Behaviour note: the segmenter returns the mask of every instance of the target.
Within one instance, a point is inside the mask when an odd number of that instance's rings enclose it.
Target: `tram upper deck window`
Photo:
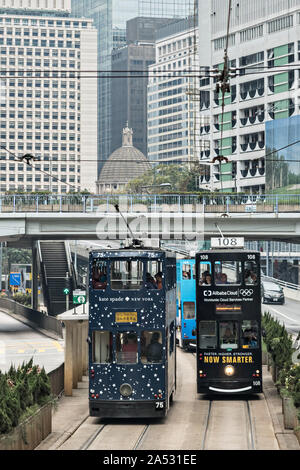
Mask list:
[[[107,286],[107,262],[105,261],[96,259],[93,263],[92,272],[92,285],[93,289],[100,290],[105,290]]]
[[[241,268],[241,262],[237,261],[229,261],[223,262],[217,261],[214,266],[215,270],[215,274],[214,279],[216,285],[226,285],[230,284],[235,285],[241,284],[242,273]]]
[[[124,261],[116,260],[111,263],[111,288],[114,290],[138,290],[142,287],[143,281],[143,265],[142,261],[135,260],[131,261],[131,260]]]
[[[248,320],[244,320],[241,325],[241,330],[242,348],[245,349],[253,349],[258,348],[258,322],[256,321]]]
[[[258,281],[258,270],[257,263],[254,261],[246,261],[244,265],[244,280],[246,285],[257,285]]]
[[[162,289],[163,285],[162,263],[161,261],[153,260],[154,261],[149,261],[147,262],[146,283],[146,287],[149,289]]]
[[[182,265],[182,280],[188,280],[195,279],[195,265],[191,265],[190,263],[186,263]]]
[[[92,359],[94,363],[104,364],[105,363],[112,363],[112,344],[113,346],[112,336],[111,332],[107,331],[94,331],[92,338]]]
[[[227,321],[225,322],[221,322],[220,321],[219,326],[220,348],[223,349],[237,349],[238,347],[238,322],[232,321]]]
[[[161,363],[163,358],[162,334],[160,331],[143,331],[141,335],[141,359],[142,363]]]
[[[216,321],[200,321],[199,326],[199,347],[202,349],[216,349],[217,347],[217,336]]]
[[[211,264],[206,262],[200,262],[199,267],[199,285],[211,285],[212,281],[211,272]]]
[[[122,364],[130,364],[138,362],[138,340],[136,332],[120,332],[122,333],[117,333],[116,338],[116,357],[117,363]]]

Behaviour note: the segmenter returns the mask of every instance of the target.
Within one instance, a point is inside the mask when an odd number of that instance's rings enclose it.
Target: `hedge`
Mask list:
[[[293,346],[292,336],[288,334],[288,333],[284,326],[280,324],[278,320],[274,319],[270,313],[264,313],[262,320],[263,334],[267,349],[271,356],[275,365],[279,370],[279,380],[277,384],[290,396],[293,398],[294,405],[298,408],[300,408],[300,363],[294,364],[292,357],[296,350]],[[300,334],[299,332],[297,340],[300,340]]]
[[[21,420],[22,416],[28,412],[30,408],[37,405],[42,406],[51,400],[51,391],[49,378],[46,373],[44,368],[40,369],[37,365],[33,366],[33,358],[28,363],[24,363],[16,369],[13,365],[7,373],[0,373],[0,434],[4,434],[10,432],[14,427],[18,425]]]

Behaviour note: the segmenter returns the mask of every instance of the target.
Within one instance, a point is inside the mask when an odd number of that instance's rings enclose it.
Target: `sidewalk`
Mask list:
[[[58,400],[55,408],[52,413],[52,433],[34,450],[57,450],[80,426],[89,416],[88,395],[88,377],[83,377],[83,381],[78,384],[78,388],[73,390],[73,394],[70,398],[63,395]]]
[[[58,401],[57,408],[53,410],[52,429],[52,433],[34,450],[57,450],[80,426],[89,416],[88,401],[88,378],[84,377],[82,382],[78,384],[78,389],[73,390],[73,397],[68,397],[62,396]],[[264,388],[264,392],[270,414],[273,424],[274,432],[277,439],[280,450],[300,450],[300,445],[293,431],[284,429],[283,420],[281,399],[273,383],[271,375],[267,370],[267,366],[263,366]]]

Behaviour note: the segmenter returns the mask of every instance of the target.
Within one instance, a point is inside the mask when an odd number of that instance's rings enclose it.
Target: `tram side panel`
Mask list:
[[[197,377],[198,393],[260,393],[262,389],[261,330],[260,275],[260,259],[258,253],[236,252],[201,252],[196,256],[197,270],[197,369]],[[205,284],[201,271],[210,267],[210,275]],[[250,280],[250,266],[255,274],[255,282]]]
[[[196,326],[196,302],[195,273],[195,259],[185,259],[177,261],[177,287],[178,297],[177,301],[178,305],[179,330],[180,334],[180,347],[181,347],[187,350],[193,349],[196,345],[196,337],[194,333]]]

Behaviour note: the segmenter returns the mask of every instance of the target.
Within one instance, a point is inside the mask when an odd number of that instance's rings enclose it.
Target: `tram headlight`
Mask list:
[[[120,388],[120,392],[123,397],[128,397],[132,395],[133,391],[133,390],[130,384],[125,383],[123,384],[122,384]]]
[[[225,374],[230,377],[234,375],[235,371],[234,367],[231,365],[227,365],[225,368]]]

